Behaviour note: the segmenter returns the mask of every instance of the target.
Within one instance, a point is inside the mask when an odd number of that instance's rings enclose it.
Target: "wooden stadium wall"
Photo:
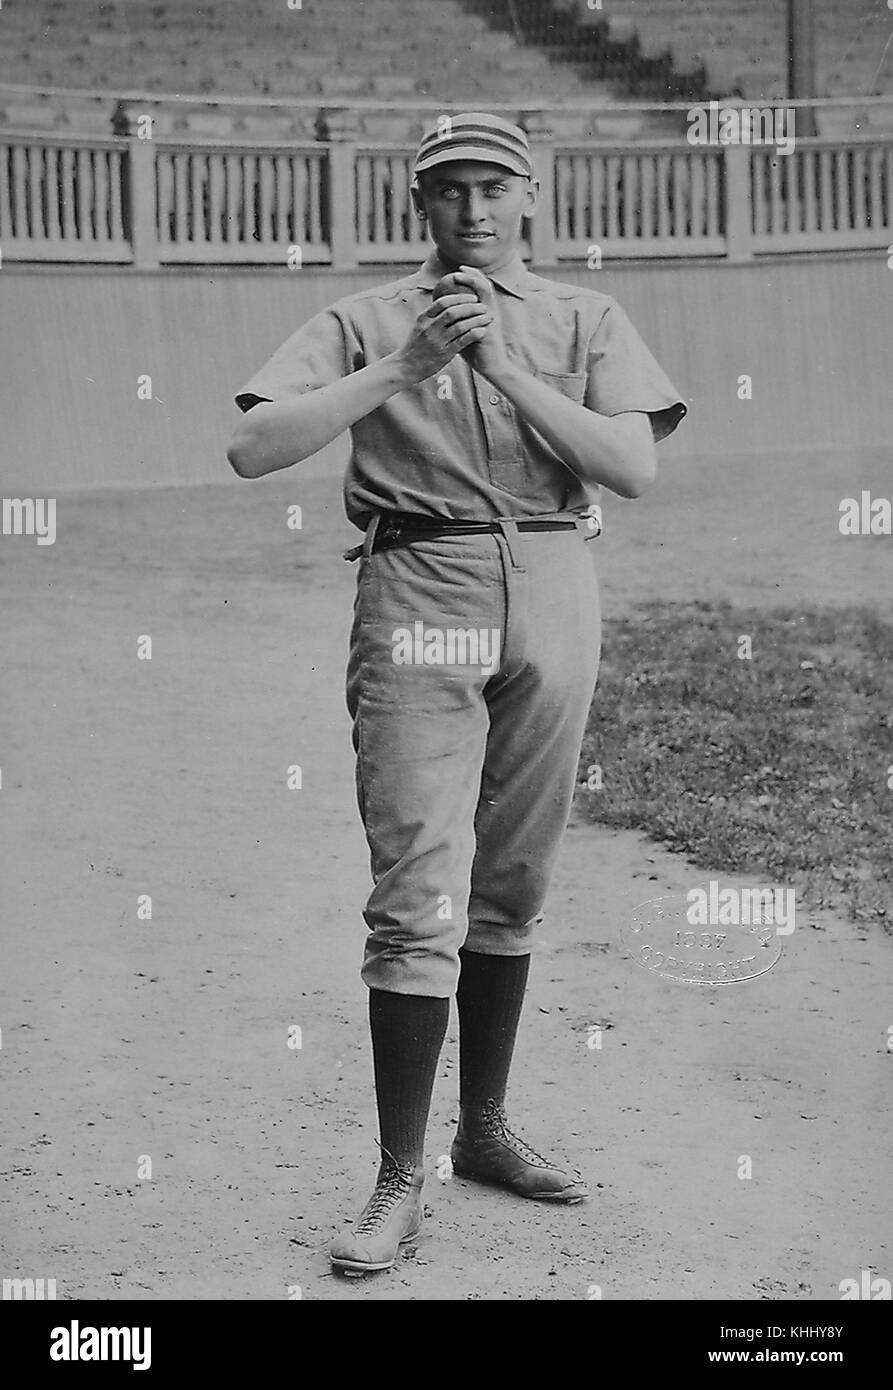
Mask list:
[[[399,275],[389,270],[343,274],[296,271],[170,271],[158,273],[87,269],[4,267],[0,280],[0,422],[4,495],[38,495],[91,487],[237,482],[223,457],[236,415],[232,394],[293,329],[334,299]],[[592,271],[565,267],[553,276],[601,290],[618,298],[692,407],[689,418],[661,449],[665,456],[716,456],[777,449],[889,447],[891,432],[890,364],[893,359],[893,318],[888,309],[892,273],[882,254],[741,265],[636,265]],[[304,465],[310,470],[341,466],[343,443]],[[752,377],[753,400],[738,399],[738,378]],[[138,399],[138,378],[152,378],[152,400]]]

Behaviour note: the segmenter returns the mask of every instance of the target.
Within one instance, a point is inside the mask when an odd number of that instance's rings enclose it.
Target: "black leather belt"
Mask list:
[[[382,515],[374,538],[372,552],[410,543],[415,540],[439,536],[498,533],[503,529],[498,521],[463,521],[424,515],[392,512]],[[577,528],[574,520],[531,520],[515,519],[514,524],[520,532],[555,531]]]

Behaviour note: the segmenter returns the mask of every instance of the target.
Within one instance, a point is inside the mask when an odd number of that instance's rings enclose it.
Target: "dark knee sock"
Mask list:
[[[504,1100],[529,970],[530,956],[511,957],[488,955],[468,951],[463,948],[460,952],[461,970],[457,994],[460,1048],[460,1105],[474,1107],[489,1099]]]
[[[425,1134],[436,1070],[448,1023],[450,999],[403,995],[370,988],[369,1011],[381,1145],[400,1163],[423,1164]]]

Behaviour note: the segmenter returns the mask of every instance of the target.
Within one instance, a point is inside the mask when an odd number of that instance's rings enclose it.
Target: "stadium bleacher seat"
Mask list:
[[[417,96],[437,101],[533,107],[585,99],[604,108],[625,97],[701,99],[705,93],[768,100],[785,95],[785,6],[777,0],[754,0],[745,8],[736,0],[606,0],[602,10],[590,9],[585,0],[459,0],[302,0],[301,9],[289,10],[284,3],[250,8],[241,0],[220,0],[197,8],[191,0],[82,0],[76,5],[55,0],[3,5],[0,82],[35,90],[0,93],[4,124],[16,127],[95,129],[121,92],[294,99],[408,101]],[[893,91],[893,49],[882,61],[893,18],[885,0],[862,0],[855,6],[816,0],[819,91],[833,96]],[[75,89],[86,96],[49,107],[38,96],[49,88]],[[102,103],[89,105],[90,92],[106,94]],[[706,70],[704,93],[696,94],[700,74]],[[213,110],[206,129],[217,128]]]

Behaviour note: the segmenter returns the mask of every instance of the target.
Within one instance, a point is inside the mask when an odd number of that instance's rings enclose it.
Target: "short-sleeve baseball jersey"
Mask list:
[[[548,443],[499,391],[459,354],[435,375],[394,395],[351,427],[352,448],[344,482],[345,510],[350,521],[364,530],[373,512],[398,511],[461,520],[579,515],[600,498],[600,487],[577,479]],[[671,433],[686,413],[687,407],[621,308],[610,296],[530,274],[519,257],[488,277],[496,287],[496,307],[510,360],[561,394],[606,416],[632,411],[648,413],[657,441]],[[434,251],[418,271],[408,277],[346,297],[315,316],[287,340],[236,395],[236,403],[245,411],[262,400],[278,401],[325,386],[393,353],[404,344],[418,315],[431,303],[432,290],[448,270]]]

